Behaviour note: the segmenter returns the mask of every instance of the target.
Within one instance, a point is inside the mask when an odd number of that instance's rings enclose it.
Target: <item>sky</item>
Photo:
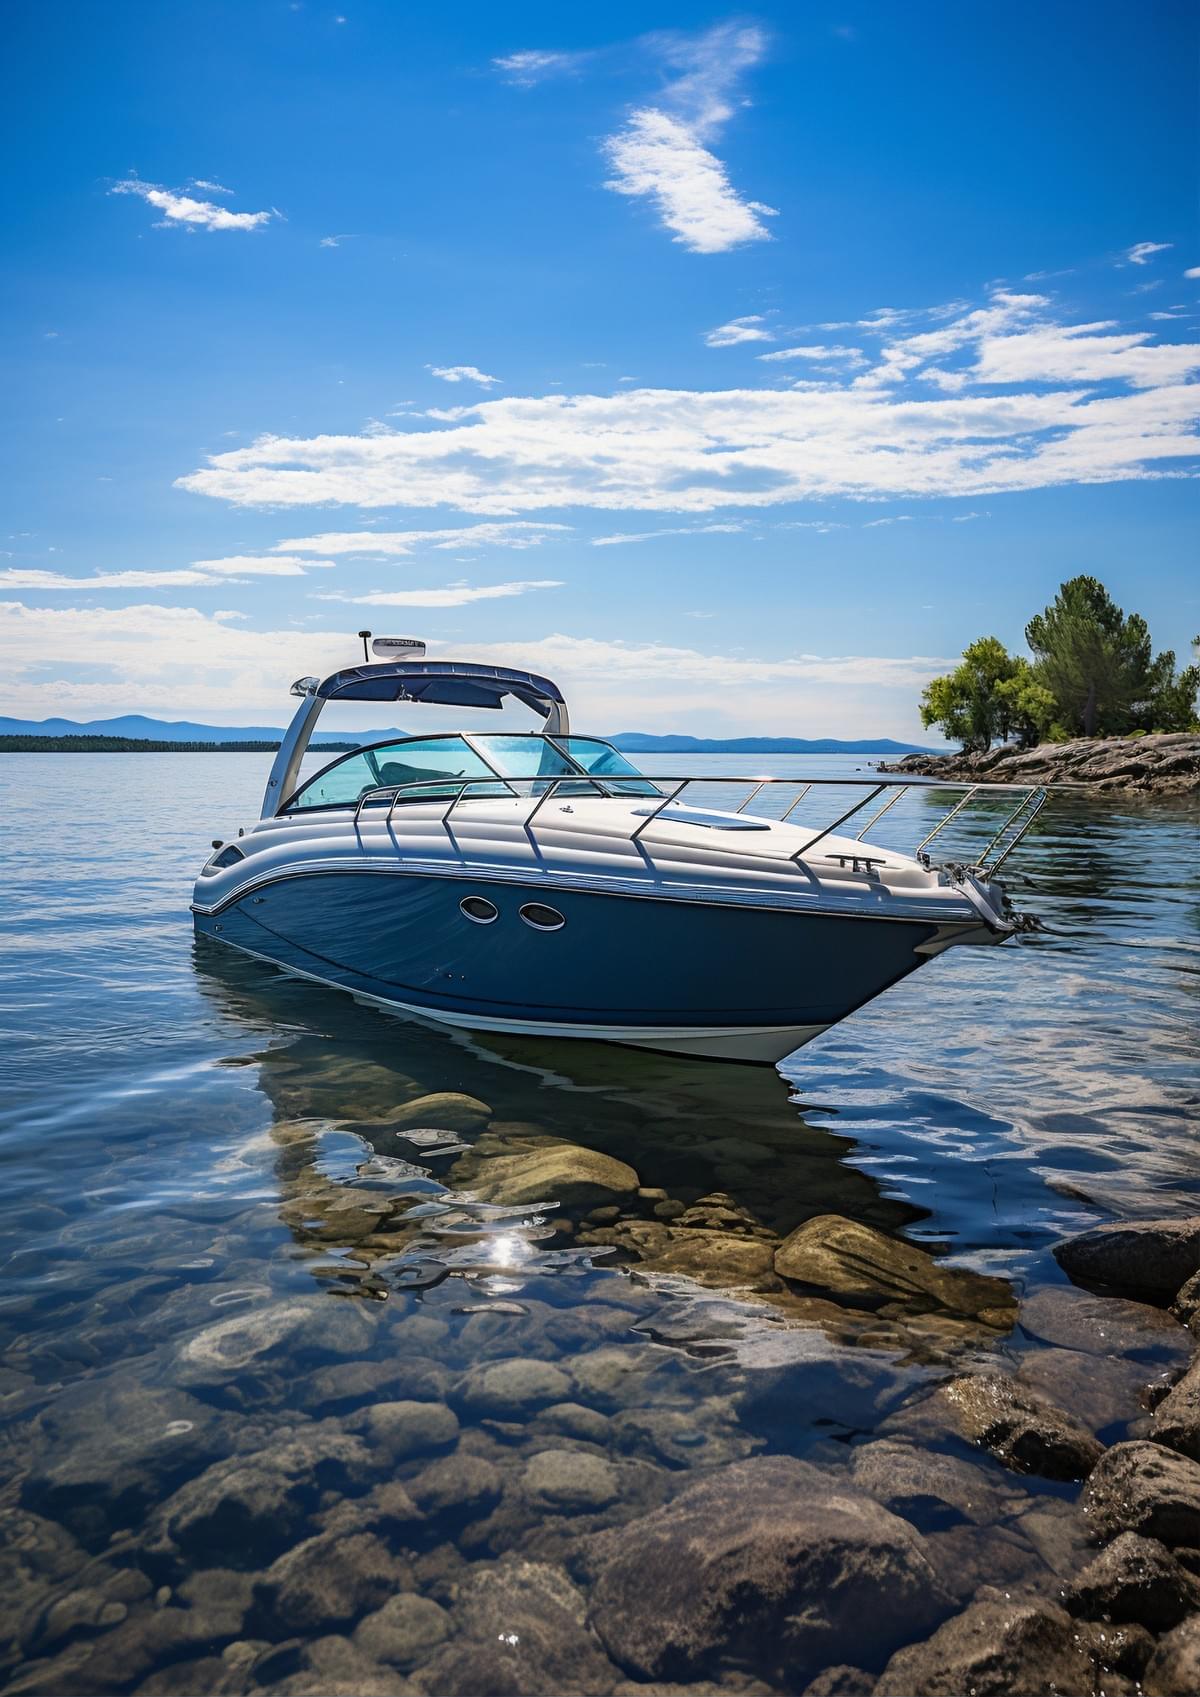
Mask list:
[[[284,723],[291,679],[353,662],[359,629],[424,637],[432,655],[527,666],[562,683],[578,730],[928,739],[916,712],[921,687],[982,633],[1022,650],[1024,624],[1070,575],[1092,572],[1182,660],[1200,621],[1196,510],[1200,260],[1195,204],[1197,10],[1191,3],[823,4],[726,11],[679,4],[398,6],[385,0],[49,4],[9,10],[2,115],[13,173],[3,294],[4,442],[0,569],[0,714],[90,720],[131,712],[223,724]]]

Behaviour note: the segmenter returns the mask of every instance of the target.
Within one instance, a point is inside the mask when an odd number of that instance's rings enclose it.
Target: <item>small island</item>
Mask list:
[[[1173,650],[1154,654],[1148,624],[1139,614],[1124,614],[1097,579],[1082,575],[1062,584],[1054,602],[1028,622],[1025,635],[1032,659],[1011,655],[995,636],[984,636],[969,644],[956,671],[933,679],[921,696],[921,719],[962,745],[957,753],[915,754],[879,766],[881,771],[959,781],[1071,783],[1101,790],[1183,795],[1200,791],[1200,722],[1197,717],[1200,664],[1178,669]]]

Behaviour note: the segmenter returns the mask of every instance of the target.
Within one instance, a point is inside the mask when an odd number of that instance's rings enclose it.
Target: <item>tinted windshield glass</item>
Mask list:
[[[475,740],[487,758],[501,774],[514,778],[557,777],[571,775],[577,769],[551,742],[538,735],[507,735],[490,733],[476,736]]]
[[[607,779],[623,779],[628,775],[633,782],[606,782],[605,789],[609,794],[652,796],[663,793],[656,785],[639,774],[636,767],[617,749],[610,744],[598,739],[576,736],[567,736],[557,739],[575,762],[593,775]]]
[[[288,805],[288,810],[356,804],[365,791],[383,787],[416,786],[402,793],[399,800],[453,797],[462,780],[495,776],[461,737],[444,737],[400,742],[351,753],[305,783]],[[490,793],[482,784],[467,792],[471,796]],[[501,786],[495,784],[495,790],[504,793]]]

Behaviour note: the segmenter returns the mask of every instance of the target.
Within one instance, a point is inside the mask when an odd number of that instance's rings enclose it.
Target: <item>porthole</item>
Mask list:
[[[480,896],[468,896],[460,902],[460,910],[467,919],[479,924],[491,924],[499,917],[499,910],[492,902]]]
[[[529,903],[519,909],[522,920],[536,930],[545,931],[555,931],[565,926],[565,918],[561,913],[549,906],[538,903]]]

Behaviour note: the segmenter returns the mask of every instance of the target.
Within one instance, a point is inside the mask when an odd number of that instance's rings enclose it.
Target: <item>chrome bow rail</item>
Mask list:
[[[518,798],[527,791],[534,804],[522,822],[528,831],[542,808],[565,787],[576,795],[581,785],[590,785],[600,797],[655,801],[630,834],[630,842],[640,841],[653,823],[664,815],[691,785],[751,785],[750,792],[733,812],[741,815],[765,788],[780,785],[798,790],[782,814],[769,816],[776,822],[785,822],[813,788],[861,789],[865,793],[788,857],[797,864],[816,846],[886,793],[891,792],[860,828],[853,840],[857,842],[907,793],[923,790],[965,790],[911,853],[927,867],[933,865],[928,846],[979,797],[1006,794],[1020,798],[970,867],[984,881],[994,875],[1028,832],[1048,801],[1050,791],[1045,786],[996,783],[957,783],[934,779],[899,780],[850,778],[747,777],[728,774],[647,775],[601,777],[581,772],[551,777],[509,777],[500,775],[460,780],[420,780],[369,789],[360,794],[353,815],[356,830],[360,825],[364,809],[388,803],[383,826],[389,827],[399,801],[448,800],[440,820],[448,831],[455,809],[471,791],[483,789],[493,798],[505,791]],[[865,855],[849,856],[856,871],[879,863]],[[675,786],[656,797],[646,792],[664,784]]]

